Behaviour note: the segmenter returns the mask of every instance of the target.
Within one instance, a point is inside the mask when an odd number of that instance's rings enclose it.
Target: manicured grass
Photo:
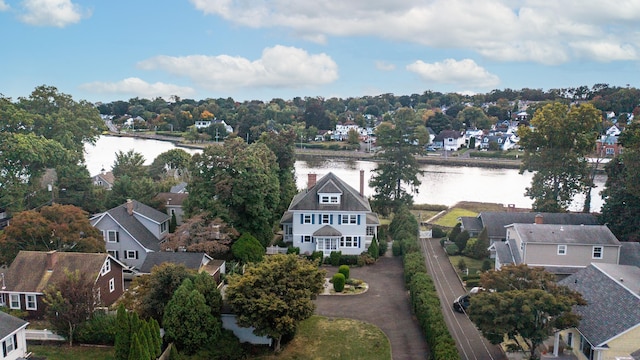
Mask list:
[[[469,216],[477,216],[477,213],[473,211],[460,208],[453,208],[444,215],[435,220],[433,224],[444,227],[453,228],[458,222],[458,217]]]
[[[69,347],[68,344],[62,345],[34,345],[28,344],[28,351],[32,352],[34,357],[46,357],[47,360],[66,360],[70,359],[77,360],[114,360],[114,349],[111,347],[99,347],[79,346]]]
[[[258,357],[254,359],[269,360],[309,360],[332,359],[356,360],[363,359],[391,360],[391,352],[389,340],[381,330],[374,325],[350,319],[331,319],[319,316],[314,316],[301,323],[294,339],[284,347],[280,354]]]
[[[458,268],[458,261],[462,258],[466,264],[469,270],[469,274],[474,274],[482,269],[482,264],[484,260],[479,260],[464,256],[449,256],[449,260],[459,274],[462,275],[462,272]]]

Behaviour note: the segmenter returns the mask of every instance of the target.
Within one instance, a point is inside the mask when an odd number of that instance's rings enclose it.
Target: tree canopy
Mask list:
[[[590,104],[577,105],[570,108],[558,102],[544,106],[536,112],[531,122],[533,128],[523,127],[519,128],[520,144],[524,151],[523,161],[520,172],[529,171],[535,172],[531,186],[526,189],[526,195],[534,200],[533,207],[534,211],[555,212],[563,212],[567,210],[575,195],[584,192],[593,185],[588,169],[587,154],[594,149],[597,132],[595,127],[600,123],[601,117],[600,111]]]
[[[229,279],[229,284],[227,290],[227,298],[230,305],[237,315],[238,323],[242,326],[251,326],[255,327],[254,333],[258,335],[267,335],[274,339],[276,352],[279,348],[282,335],[293,334],[299,322],[309,317],[313,314],[315,307],[311,299],[322,291],[324,280],[324,271],[319,270],[316,264],[308,260],[299,258],[295,255],[274,255],[265,258],[261,263],[250,263],[243,275],[232,275]]]
[[[499,344],[507,338],[513,340],[520,338],[525,341],[529,352],[530,359],[535,359],[535,349],[555,331],[577,326],[579,321],[579,316],[571,311],[574,305],[587,305],[580,293],[574,291],[564,286],[558,285],[553,274],[547,272],[540,268],[532,268],[525,265],[507,265],[496,271],[489,271],[481,274],[481,283],[484,288],[489,290],[474,295],[470,297],[469,317],[482,332],[485,337],[493,344]]]

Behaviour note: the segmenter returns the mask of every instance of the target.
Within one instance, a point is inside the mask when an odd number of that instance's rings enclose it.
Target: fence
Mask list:
[[[266,252],[267,255],[284,254],[288,253],[287,252],[287,248],[285,247],[273,246],[269,246],[271,247],[267,247]]]
[[[67,340],[63,337],[54,333],[50,330],[45,329],[43,330],[26,329],[25,334],[26,340],[47,341],[65,341]]]

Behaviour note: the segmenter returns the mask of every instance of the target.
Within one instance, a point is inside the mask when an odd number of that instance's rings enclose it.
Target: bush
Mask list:
[[[255,237],[248,233],[243,233],[233,244],[231,248],[233,256],[244,263],[253,262],[260,262],[265,254],[265,249]]]
[[[467,265],[464,259],[464,258],[460,257],[457,264],[457,268],[462,271],[463,270],[467,268]]]
[[[114,345],[116,333],[116,316],[105,314],[101,312],[95,312],[91,318],[85,322],[81,324],[74,335],[74,339],[77,343],[100,345]]]
[[[311,255],[307,256],[308,259],[312,261],[318,261],[319,264],[321,264],[324,258],[324,255],[322,251],[313,251]]]
[[[446,244],[447,239],[443,237],[444,238],[441,238],[439,242],[441,247],[445,248],[443,247],[445,247],[445,242]]]
[[[379,257],[385,255],[388,249],[388,244],[385,238],[380,238],[378,242],[379,250]]]
[[[332,251],[328,259],[329,264],[333,266],[339,266],[340,264],[340,260],[342,255],[341,251]]]
[[[484,260],[482,264],[481,269],[483,272],[488,271],[492,269],[492,265],[490,260]]]
[[[344,274],[340,273],[335,273],[337,274],[334,274],[332,279],[333,287],[336,292],[341,292],[344,290],[345,284],[345,279],[346,281]]]
[[[448,206],[444,205],[434,204],[414,204],[411,208],[412,210],[433,211],[442,211],[448,209]]]
[[[300,253],[300,248],[298,247],[288,247],[287,250],[287,254],[294,254],[299,255]]]
[[[341,255],[339,259],[338,265],[358,265],[358,260],[360,256],[356,255]]]
[[[372,258],[377,259],[379,256],[379,248],[378,243],[375,237],[372,240],[372,241],[367,250],[368,253]]]
[[[455,255],[459,253],[459,249],[457,245],[455,244],[450,244],[446,246],[445,250],[448,255],[451,256]]]
[[[350,277],[350,269],[348,265],[342,265],[340,266],[339,267],[338,272],[344,275],[345,279],[349,279]]]
[[[480,279],[468,279],[465,283],[468,288],[476,287],[480,285]]]
[[[401,241],[395,240],[397,241],[393,241],[392,246],[392,252],[393,256],[398,256],[402,255],[402,250]]]
[[[433,227],[432,230],[432,237],[435,238],[444,238],[446,235],[445,231],[439,227]]]

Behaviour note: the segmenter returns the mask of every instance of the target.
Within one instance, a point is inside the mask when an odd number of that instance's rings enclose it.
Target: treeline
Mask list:
[[[185,131],[199,119],[218,118],[232,126],[239,136],[252,142],[267,130],[277,130],[286,125],[296,125],[306,129],[327,130],[334,129],[337,122],[354,121],[364,127],[388,113],[404,107],[413,108],[425,122],[440,114],[447,118],[454,129],[462,125],[455,122],[459,112],[469,106],[482,108],[486,116],[504,120],[514,115],[523,103],[557,101],[567,103],[579,101],[591,101],[600,111],[632,114],[640,102],[640,90],[630,87],[618,87],[605,84],[596,84],[591,87],[582,87],[544,90],[526,88],[519,90],[508,89],[492,91],[486,94],[466,95],[428,91],[424,93],[398,96],[388,93],[375,96],[352,97],[346,98],[296,97],[291,100],[275,98],[267,102],[256,100],[239,102],[231,98],[206,99],[202,100],[184,99],[175,96],[168,100],[157,98],[152,100],[136,98],[130,100],[99,104],[98,108],[101,114],[112,115],[117,119],[125,116],[142,117],[146,123],[136,124],[153,130],[170,131]],[[526,110],[532,114],[537,107],[533,106]]]

